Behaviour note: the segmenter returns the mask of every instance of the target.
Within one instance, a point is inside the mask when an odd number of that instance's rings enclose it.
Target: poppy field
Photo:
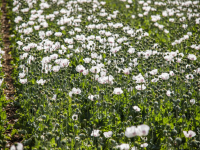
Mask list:
[[[76,0],[13,0],[8,2],[8,17],[10,21],[10,39],[13,59],[11,63],[13,67],[12,77],[14,82],[15,91],[14,100],[10,100],[2,93],[5,87],[4,74],[0,65],[0,95],[0,148],[15,150],[91,150],[193,150],[200,150],[200,2],[196,0],[189,1],[167,0]],[[3,108],[9,104],[17,108],[16,117],[13,124],[9,124]],[[16,135],[20,140],[9,146],[6,141],[13,139]],[[0,55],[4,55],[2,43],[0,39]],[[11,134],[5,134],[7,130],[11,130]]]

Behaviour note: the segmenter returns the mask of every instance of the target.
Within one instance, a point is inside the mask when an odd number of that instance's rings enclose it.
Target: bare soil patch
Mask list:
[[[7,2],[6,0],[2,0],[1,9],[2,13],[1,20],[1,32],[3,43],[3,50],[5,51],[5,55],[3,55],[2,69],[5,75],[4,80],[6,87],[4,90],[4,94],[6,95],[6,99],[14,101],[15,90],[14,87],[12,76],[13,67],[11,63],[11,62],[13,59],[11,54],[11,50],[10,46],[11,44],[9,39],[10,35],[9,33],[10,33],[9,29],[10,29],[9,19],[7,17],[7,7],[6,9]],[[9,103],[5,108],[5,109],[7,116],[8,124],[13,124],[13,126],[17,119],[16,112],[17,108],[11,103]],[[13,135],[15,136],[11,137],[11,140],[7,141],[7,146],[5,147],[9,147],[15,142],[20,142],[22,139],[17,135]],[[7,130],[5,134],[6,134],[9,136],[11,136],[12,129],[8,130]]]

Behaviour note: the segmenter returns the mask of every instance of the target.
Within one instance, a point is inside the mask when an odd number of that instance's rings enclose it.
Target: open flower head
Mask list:
[[[125,136],[129,138],[131,138],[137,136],[137,127],[135,126],[130,126],[132,127],[127,127],[125,132]]]
[[[107,131],[109,132],[105,132],[103,133],[106,138],[107,138],[111,137],[113,133],[111,132],[113,131]]]
[[[137,128],[137,135],[140,136],[147,136],[150,128],[148,125],[146,125],[142,124],[144,125],[139,125]]]
[[[121,88],[115,88],[113,92],[115,94],[119,95],[123,93],[123,92]]]
[[[101,130],[93,130],[91,134],[91,136],[98,137],[100,136],[99,131]]]
[[[10,150],[23,150],[23,144],[19,143],[15,144],[17,145],[12,145],[10,148]]]
[[[130,148],[129,144],[123,144],[119,145],[115,148],[119,148],[121,150],[129,150]]]
[[[141,110],[138,106],[133,106],[133,109],[138,112]]]
[[[187,132],[188,131],[183,131],[183,135],[184,134],[186,138],[190,138],[196,136],[196,133],[194,131],[190,130]]]

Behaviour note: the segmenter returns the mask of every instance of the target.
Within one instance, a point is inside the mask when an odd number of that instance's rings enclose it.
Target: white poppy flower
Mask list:
[[[91,136],[98,137],[100,136],[99,131],[101,130],[93,130],[91,134]]]
[[[191,99],[190,102],[193,106],[195,103],[195,99]]]
[[[16,146],[14,145],[13,144],[10,148],[10,150],[23,150],[23,144],[19,143],[18,142]]]
[[[141,110],[138,106],[133,106],[133,109],[138,112]]]
[[[173,71],[171,71],[170,70],[169,75],[174,76],[175,75]]]
[[[85,67],[81,65],[77,65],[79,66],[76,66],[76,71],[80,73],[84,71],[85,69]]]
[[[140,146],[144,148],[148,146],[148,143],[144,143],[140,145]]]
[[[89,71],[88,69],[86,71],[85,69],[82,73],[84,74],[82,75],[88,75]]]
[[[127,127],[125,132],[125,136],[129,138],[131,138],[137,136],[137,127],[135,126],[130,126],[132,127]]]
[[[130,149],[132,150],[137,150],[137,148],[135,146]]]
[[[137,76],[135,76],[136,82],[137,83],[145,83],[145,81],[144,77],[140,74]]]
[[[149,72],[151,75],[156,75],[158,73],[158,69],[155,69]]]
[[[19,78],[23,78],[27,75],[25,73],[19,73]]]
[[[120,150],[129,150],[130,148],[129,144],[123,144],[119,145],[115,148],[120,148]]]
[[[187,58],[190,60],[196,60],[198,58],[193,54],[189,54]]]
[[[137,85],[135,88],[138,90],[145,90],[146,88],[147,87],[143,84],[141,85]]]
[[[160,78],[155,78],[151,80],[151,82],[155,82],[154,83],[158,81],[159,79]]]
[[[61,59],[60,66],[62,67],[66,67],[64,66],[68,67],[69,63],[69,60],[67,59]]]
[[[145,124],[137,126],[137,135],[140,136],[147,136],[150,128],[148,125],[143,125]]]
[[[20,79],[19,83],[20,82],[22,84],[23,84],[27,83],[27,79]]]
[[[92,58],[87,58],[83,59],[85,63],[90,63],[91,59]]]
[[[53,66],[52,70],[55,72],[58,72],[60,70],[60,66]]]
[[[183,133],[186,138],[190,138],[196,136],[196,133],[194,131],[190,130],[187,132],[188,131],[183,131]]]
[[[82,91],[78,88],[73,88],[72,91],[73,94],[80,94],[81,92]]]
[[[47,81],[45,80],[41,79],[36,81],[38,84],[45,85],[43,84]]]
[[[191,74],[189,74],[185,76],[187,77],[185,78],[190,79],[194,79],[194,76]]]
[[[129,73],[130,75],[130,69],[129,68],[125,68],[123,71],[123,73],[128,75]]]
[[[172,61],[173,60],[173,56],[172,55],[168,55],[163,58],[167,61]]]
[[[122,89],[120,88],[115,88],[113,92],[113,93],[118,95],[123,93]]]
[[[54,94],[52,100],[56,100],[57,96],[58,95]]]
[[[169,78],[169,74],[167,73],[161,73],[163,74],[159,75],[159,78],[162,78],[164,80],[168,80]]]
[[[89,70],[93,73],[99,73],[100,72],[100,68],[96,66],[91,66],[93,67]]]
[[[199,74],[200,74],[200,68],[197,68],[196,73]]]
[[[0,87],[1,85],[2,84],[4,79],[0,79]],[[20,83],[21,83],[21,82],[20,81]]]
[[[111,132],[113,131],[107,131],[109,132],[105,132],[103,133],[106,138],[107,138],[111,137],[113,133]]]
[[[167,90],[166,94],[167,96],[171,96],[171,93],[175,93],[173,92],[172,92],[169,90]]]
[[[114,43],[115,41],[116,40],[112,37],[109,37],[108,40],[109,43]]]

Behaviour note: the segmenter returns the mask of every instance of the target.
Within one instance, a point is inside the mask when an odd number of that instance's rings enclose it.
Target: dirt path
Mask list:
[[[15,90],[14,87],[12,76],[13,67],[11,64],[11,62],[13,59],[11,55],[11,50],[10,46],[11,44],[9,39],[10,35],[10,30],[9,32],[10,27],[9,20],[7,17],[7,11],[6,4],[7,4],[6,0],[1,0],[2,4],[1,5],[2,16],[1,17],[1,25],[2,23],[1,31],[3,43],[3,50],[5,51],[5,55],[3,55],[2,69],[4,73],[5,77],[4,76],[4,81],[6,85],[6,87],[4,90],[4,94],[6,95],[6,99],[14,101]],[[17,108],[11,103],[10,103],[6,106],[5,111],[6,109],[7,119],[9,124],[14,124],[17,118],[16,117],[16,112]],[[15,136],[10,139],[12,140],[7,141],[7,147],[10,147],[12,143],[16,142],[21,140],[21,138],[20,140],[16,134]],[[12,129],[6,131],[6,134],[10,136]]]

